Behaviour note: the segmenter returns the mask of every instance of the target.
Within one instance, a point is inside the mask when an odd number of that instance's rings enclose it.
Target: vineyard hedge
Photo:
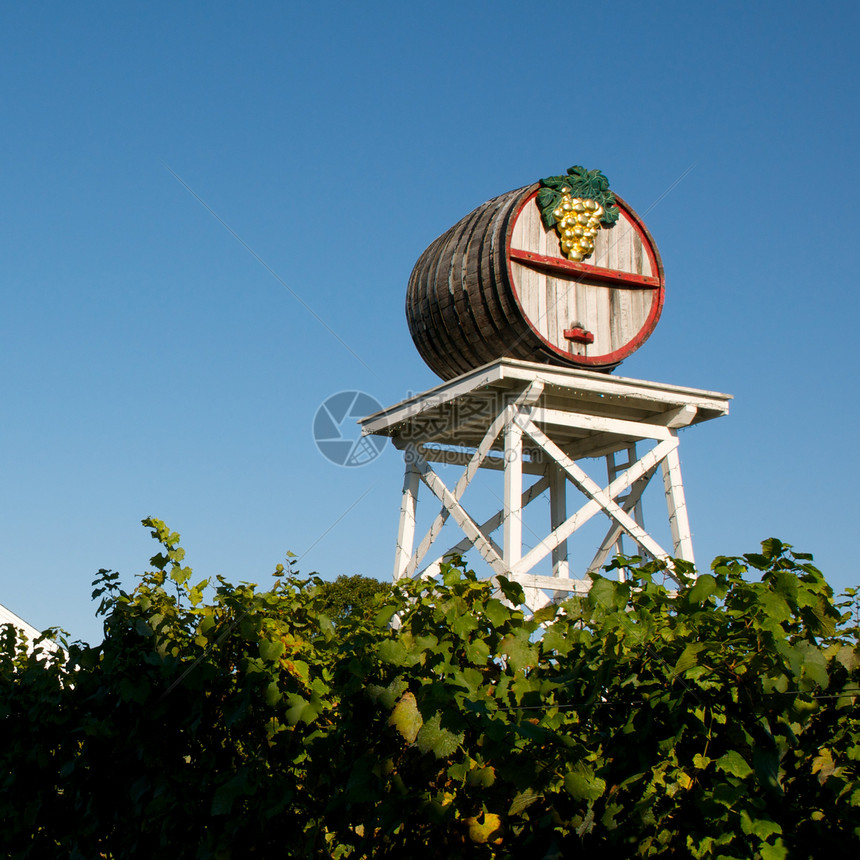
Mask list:
[[[15,858],[473,857],[550,859],[563,857],[832,858],[860,856],[860,711],[860,658],[856,590],[837,600],[810,558],[771,538],[757,554],[715,560],[711,569],[675,591],[665,588],[663,563],[638,564],[623,583],[611,569],[583,596],[524,615],[521,587],[504,579],[481,581],[457,563],[445,566],[441,580],[362,590],[358,612],[322,582],[279,565],[271,587],[193,580],[177,535],[156,519],[144,521],[162,547],[131,593],[121,589],[117,573],[101,571],[94,585],[105,636],[98,646],[75,643],[53,651],[45,640],[29,646],[7,625],[0,641],[0,780],[0,851]]]

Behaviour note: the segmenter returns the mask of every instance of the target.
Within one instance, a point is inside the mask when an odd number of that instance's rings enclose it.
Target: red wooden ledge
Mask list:
[[[592,280],[602,281],[620,286],[652,289],[661,287],[659,279],[634,273],[629,273],[556,257],[547,256],[519,249],[511,248],[509,253],[511,259],[523,264],[536,268],[558,273],[577,274]]]

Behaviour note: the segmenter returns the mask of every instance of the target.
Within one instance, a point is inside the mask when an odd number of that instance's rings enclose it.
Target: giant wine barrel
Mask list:
[[[610,371],[643,344],[657,324],[664,300],[664,271],[656,245],[640,218],[622,199],[614,197],[619,216],[611,228],[601,229],[593,239],[593,252],[583,261],[567,258],[556,229],[545,226],[537,198],[541,185],[537,183],[488,200],[434,241],[421,255],[411,275],[407,292],[406,311],[410,331],[420,355],[436,374],[447,380],[505,356],[560,366]]]

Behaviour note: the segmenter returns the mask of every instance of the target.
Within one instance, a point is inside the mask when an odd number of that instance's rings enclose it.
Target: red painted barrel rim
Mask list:
[[[526,314],[513,277],[511,243],[514,226],[525,208],[537,195],[540,186],[535,185],[530,193],[526,195],[515,209],[506,229],[505,242],[505,255],[508,277],[517,307],[529,328],[540,341],[568,365],[603,367],[616,365],[633,353],[644,343],[654,330],[661,314],[665,295],[665,276],[662,261],[653,238],[640,217],[624,200],[616,195],[616,204],[625,212],[641,240],[656,276],[657,286],[650,287],[655,293],[649,314],[636,336],[623,346],[612,353],[594,356],[578,356],[564,351],[541,334]],[[626,274],[618,270],[620,276]],[[583,275],[588,275],[585,269]]]

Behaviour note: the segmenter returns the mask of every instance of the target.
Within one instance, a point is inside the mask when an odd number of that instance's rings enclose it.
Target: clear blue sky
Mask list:
[[[181,532],[195,573],[260,582],[291,549],[305,571],[390,576],[401,481],[400,460],[391,447],[366,468],[338,469],[317,453],[310,433],[316,408],[332,392],[359,388],[386,405],[437,383],[411,343],[402,309],[409,272],[425,245],[483,200],[577,164],[603,169],[615,190],[645,217],[667,267],[666,308],[656,332],[618,373],[734,394],[731,416],[685,432],[681,450],[698,560],[755,550],[771,534],[811,553],[837,588],[856,584],[858,311],[857,3],[616,3],[169,3],[5,4],[0,14],[3,131],[0,140],[0,341],[3,361],[0,417],[0,601],[39,628],[57,624],[85,640],[99,636],[89,585],[99,567],[118,569],[130,588],[156,547],[138,521],[151,513]],[[286,288],[174,177],[172,170],[287,284]]]

